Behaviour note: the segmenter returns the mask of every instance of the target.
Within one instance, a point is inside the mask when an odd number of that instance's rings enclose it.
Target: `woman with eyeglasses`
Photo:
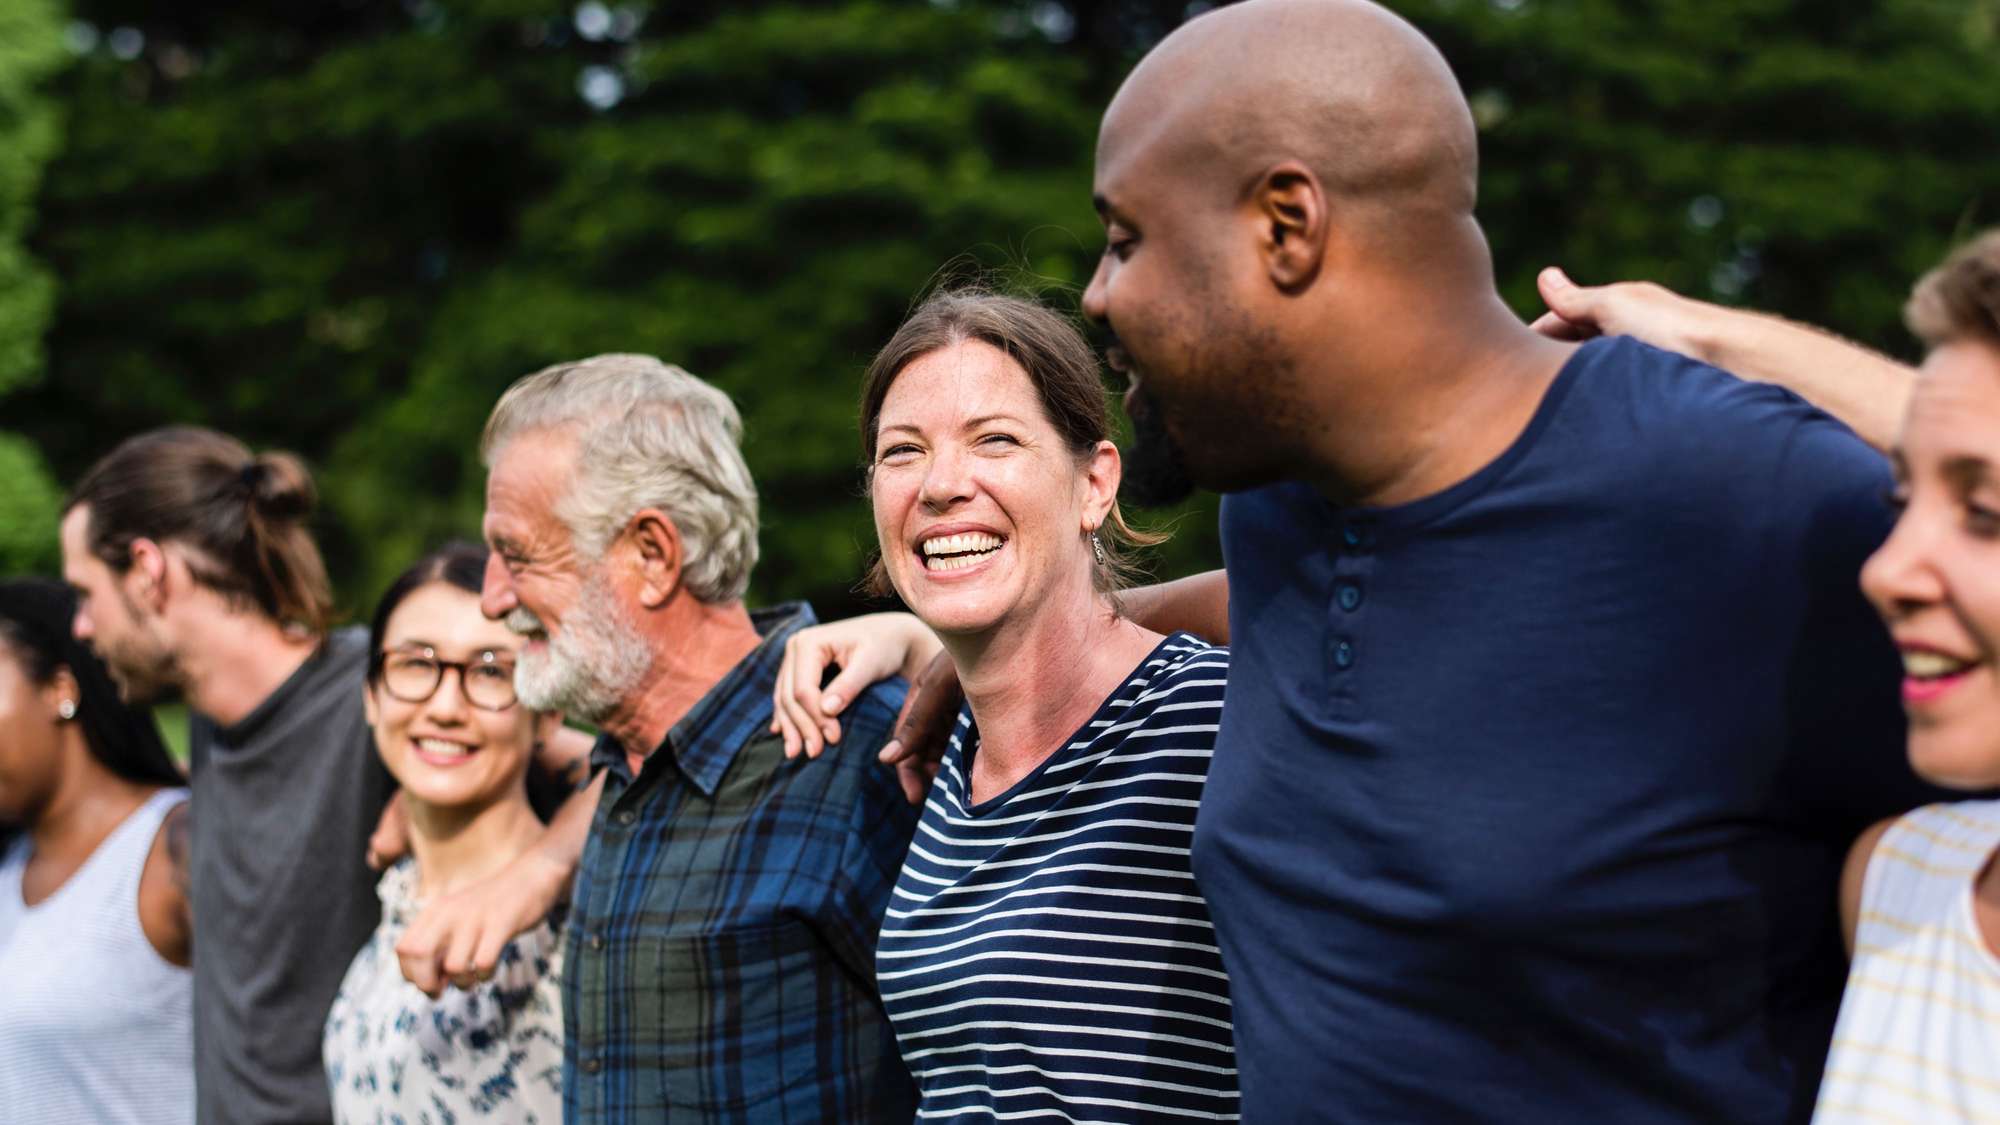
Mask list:
[[[337,1121],[501,1121],[523,1125],[559,1122],[563,1037],[559,982],[561,937],[553,917],[514,939],[503,951],[491,978],[431,1000],[403,977],[395,944],[424,900],[461,889],[498,873],[535,843],[544,828],[529,800],[527,776],[534,749],[558,727],[559,715],[531,712],[516,702],[513,674],[520,637],[480,613],[477,597],[488,553],[481,547],[457,543],[421,560],[389,587],[373,616],[365,706],[380,757],[403,791],[413,854],[384,874],[379,886],[382,922],[351,964],[328,1015],[322,1047]]]

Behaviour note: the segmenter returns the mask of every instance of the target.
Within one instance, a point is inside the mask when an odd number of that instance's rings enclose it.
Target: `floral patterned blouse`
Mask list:
[[[322,1049],[336,1121],[344,1125],[446,1125],[488,1121],[519,1125],[559,1125],[563,1029],[560,995],[561,934],[549,920],[505,946],[493,979],[466,991],[451,988],[434,1002],[404,979],[393,947],[422,904],[416,899],[417,871],[408,858],[385,873],[377,886],[384,917],[372,936],[351,963],[327,1018]]]

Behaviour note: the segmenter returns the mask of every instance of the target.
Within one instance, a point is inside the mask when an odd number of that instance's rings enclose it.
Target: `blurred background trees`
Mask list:
[[[123,435],[169,421],[194,421],[307,455],[327,493],[321,528],[346,606],[356,611],[419,550],[449,535],[476,535],[481,481],[474,445],[488,407],[508,382],[547,363],[605,351],[654,352],[716,382],[741,404],[767,522],[754,599],[805,596],[843,613],[873,537],[859,487],[855,400],[862,365],[936,278],[986,275],[1071,308],[1101,243],[1087,190],[1097,115],[1137,55],[1200,6],[1129,0],[835,0],[831,2],[352,0],[162,5],[125,0],[0,0],[0,571],[48,566],[54,480],[68,480]],[[1506,291],[1521,313],[1534,312],[1533,271],[1559,261],[1583,282],[1645,275],[1703,297],[1772,308],[1909,356],[1896,315],[1910,280],[1958,238],[2000,217],[2000,0],[1394,0],[1453,60],[1483,130],[1483,214]],[[1216,563],[1211,497],[1185,512],[1158,568],[1173,574]]]
[[[50,275],[29,255],[25,242],[44,166],[57,148],[59,118],[44,82],[66,59],[61,37],[62,21],[53,0],[8,0],[0,5],[0,574],[50,568],[55,558],[55,512],[59,494],[31,438],[15,429],[25,418],[12,399],[43,377],[43,342],[56,292]]]

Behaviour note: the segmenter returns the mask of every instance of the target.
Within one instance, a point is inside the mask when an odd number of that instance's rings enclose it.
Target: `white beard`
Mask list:
[[[639,632],[618,605],[600,569],[586,581],[559,634],[550,636],[543,650],[523,650],[516,667],[515,688],[521,702],[534,711],[558,711],[590,723],[599,723],[616,711],[651,668],[651,654]],[[539,618],[521,606],[507,614],[504,624],[518,634],[547,634]]]

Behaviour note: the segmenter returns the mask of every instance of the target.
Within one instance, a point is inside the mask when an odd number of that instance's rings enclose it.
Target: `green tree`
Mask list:
[[[2000,56],[1990,33],[1994,8],[1951,0],[1663,0],[1641,5],[1605,0],[1406,0],[1396,6],[1433,36],[1456,67],[1482,127],[1482,213],[1508,293],[1523,312],[1539,309],[1532,275],[1543,264],[1562,263],[1585,282],[1645,276],[1694,295],[1783,312],[1908,356],[1914,345],[1900,328],[1899,309],[1913,279],[1963,236],[2000,220]]]
[[[64,60],[59,7],[43,0],[17,0],[0,6],[0,399],[39,380],[43,366],[42,342],[53,303],[53,284],[47,272],[30,256],[24,244],[44,166],[56,147],[59,119],[54,105],[44,94],[46,80]],[[59,498],[33,443],[19,433],[8,432],[11,414],[0,412],[0,573],[48,569],[55,557],[55,519]]]
[[[547,363],[613,349],[657,353],[711,379],[739,401],[767,520],[756,597],[806,596],[847,609],[873,534],[860,495],[854,402],[864,361],[943,265],[1046,291],[1060,303],[1087,275],[1099,236],[1088,203],[1089,156],[1100,97],[1089,61],[1010,7],[850,2],[554,8],[521,0],[212,10],[199,22],[126,4],[84,2],[83,11],[105,37],[65,87],[77,125],[47,194],[46,252],[66,277],[52,384],[25,402],[65,471],[76,471],[112,437],[171,419],[201,422],[302,451],[318,466],[331,507],[325,533],[349,605],[358,605],[426,544],[476,531],[481,479],[473,449],[487,409],[510,380]]]
[[[45,381],[0,388],[0,414],[70,476],[122,435],[168,421],[198,421],[306,454],[330,498],[323,531],[346,604],[358,608],[416,551],[447,534],[475,534],[481,477],[473,445],[500,388],[541,364],[612,349],[654,352],[715,381],[741,403],[768,523],[754,597],[810,596],[827,610],[847,609],[873,533],[860,498],[853,402],[864,362],[939,270],[990,271],[1067,304],[1101,241],[1087,202],[1092,146],[1099,111],[1136,56],[1198,5],[1146,0],[584,0],[305,0],[283,5],[75,0],[80,58],[56,80],[69,138],[41,193],[34,248],[63,281]],[[1559,261],[1581,280],[1650,276],[1699,295],[1773,308],[1908,354],[1895,317],[1908,282],[1955,238],[1993,220],[2000,94],[1994,0],[1394,0],[1453,60],[1482,128],[1484,220],[1507,295],[1532,313],[1534,269]],[[1194,505],[1159,567],[1172,574],[1217,561],[1211,500]]]

